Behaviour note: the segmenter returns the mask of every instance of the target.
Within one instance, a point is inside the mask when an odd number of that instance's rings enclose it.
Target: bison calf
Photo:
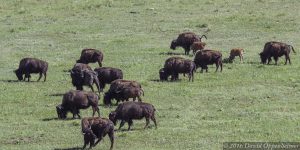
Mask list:
[[[83,118],[81,122],[82,128],[82,132],[84,136],[84,144],[83,149],[85,149],[86,145],[90,144],[90,148],[94,147],[95,146],[108,134],[109,137],[111,142],[110,150],[114,149],[113,148],[114,140],[114,125],[112,121],[106,118],[96,117],[85,117],[87,118]],[[98,137],[98,139],[95,144],[95,140],[97,139]]]
[[[157,127],[157,125],[155,117],[155,109],[153,105],[147,103],[141,102],[133,102],[129,101],[131,102],[125,102],[121,104],[119,104],[115,111],[114,111],[109,114],[109,118],[116,126],[117,120],[121,120],[121,122],[119,128],[119,129],[126,123],[124,122],[128,122],[128,130],[130,130],[132,123],[133,125],[133,120],[138,119],[146,118],[146,124],[144,128],[148,127],[149,123],[150,123],[149,119],[150,119],[154,122],[156,129]]]
[[[204,42],[194,42],[191,46],[190,48],[193,52],[194,56],[195,54],[198,50],[203,50],[206,45],[206,43]]]
[[[232,62],[234,60],[235,56],[239,56],[240,60],[240,62],[243,62],[243,57],[244,49],[240,48],[234,48],[230,51],[229,62]]]
[[[33,73],[39,73],[39,77],[37,81],[39,81],[41,78],[43,74],[44,76],[44,83],[46,80],[47,73],[48,67],[48,63],[42,60],[34,58],[24,58],[20,61],[19,66],[19,68],[14,71],[18,79],[18,80],[22,81],[21,80],[25,81],[26,77],[28,79],[27,81],[29,82],[31,77],[30,74]],[[23,79],[23,74],[25,74],[25,76]]]
[[[98,62],[99,66],[102,67],[103,55],[103,54],[100,50],[92,49],[83,49],[81,53],[80,59],[76,61],[78,62],[76,63],[83,63],[85,64]]]
[[[86,109],[90,106],[92,106],[93,111],[93,115],[94,117],[96,110],[97,112],[100,117],[100,114],[98,106],[99,96],[92,92],[79,91],[75,90],[71,90],[63,95],[62,103],[60,105],[56,106],[57,114],[59,119],[64,119],[67,117],[67,113],[70,111],[73,115],[73,119],[74,119],[76,115],[80,118],[81,118],[79,109]]]

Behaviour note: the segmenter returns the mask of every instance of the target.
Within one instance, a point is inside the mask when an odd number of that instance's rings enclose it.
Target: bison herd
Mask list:
[[[155,109],[153,105],[148,103],[142,102],[142,96],[144,96],[144,91],[141,84],[137,81],[127,80],[123,80],[123,73],[121,69],[110,67],[102,67],[102,63],[104,56],[102,51],[94,49],[83,49],[80,57],[70,71],[70,75],[72,83],[76,90],[70,90],[63,95],[62,102],[56,106],[57,115],[59,119],[66,119],[68,112],[72,112],[73,118],[81,118],[80,113],[80,109],[86,109],[91,107],[93,111],[92,117],[86,117],[81,120],[81,124],[84,141],[83,149],[89,144],[91,148],[95,146],[107,135],[109,136],[111,143],[110,149],[113,149],[114,141],[114,127],[119,119],[120,123],[119,130],[127,121],[128,125],[128,130],[130,130],[134,120],[145,118],[146,122],[145,128],[147,128],[151,119],[157,128],[155,116]],[[207,39],[206,35],[199,36],[192,32],[185,32],[180,34],[177,38],[171,42],[170,48],[182,47],[187,56],[192,49],[194,56],[194,60],[190,60],[182,57],[171,57],[165,60],[164,67],[159,70],[159,77],[161,81],[167,81],[171,75],[171,81],[178,80],[180,74],[187,75],[190,80],[194,81],[194,74],[197,68],[201,68],[201,72],[208,71],[208,65],[216,64],[216,73],[219,69],[222,73],[223,67],[222,52],[209,49],[205,49],[206,43],[201,41],[203,37]],[[19,68],[14,71],[19,80],[30,81],[31,73],[39,73],[38,82],[44,74],[44,81],[46,81],[48,66],[48,62],[34,58],[23,58],[19,64]],[[271,41],[266,43],[263,50],[260,54],[261,63],[265,63],[269,64],[273,56],[276,65],[279,57],[285,55],[285,65],[288,61],[291,65],[289,54],[291,50],[295,53],[294,48],[290,45],[280,42]],[[116,101],[117,108],[109,114],[108,119],[100,116],[99,103],[101,91],[103,93],[106,84],[110,84],[109,89],[103,95],[103,104],[107,106],[113,105],[113,100]],[[240,48],[235,48],[231,50],[228,60],[230,63],[237,55],[243,62],[243,57],[244,49]],[[96,62],[101,66],[93,69],[87,64]],[[83,91],[83,85],[91,88],[92,92]],[[95,94],[94,83],[99,93]],[[99,117],[93,117],[97,111]],[[134,101],[129,101],[130,97]]]

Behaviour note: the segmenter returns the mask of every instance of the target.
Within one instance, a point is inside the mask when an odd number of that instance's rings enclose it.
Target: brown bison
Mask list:
[[[119,88],[118,90],[114,89],[110,89],[109,91],[105,93],[103,101],[105,105],[111,105],[112,103],[112,99],[116,99],[117,102],[115,103],[118,104],[119,102],[120,101],[129,101],[129,98],[133,98],[133,102],[134,100],[135,102],[136,98],[140,101],[142,101],[142,100],[141,96],[144,95],[144,92],[142,88],[134,87],[129,87],[131,86],[127,87]]]
[[[193,52],[194,56],[195,54],[198,50],[203,50],[205,48],[206,44],[205,42],[194,42],[191,46],[190,48]]]
[[[178,39],[176,39],[171,42],[170,49],[171,49],[175,50],[178,46],[183,48],[185,51],[185,55],[188,55],[190,50],[191,45],[195,42],[196,42],[200,41],[201,43],[201,39],[204,37],[206,38],[205,34],[200,37],[194,33],[192,32],[185,32],[180,34],[179,34],[177,38]]]
[[[39,77],[37,81],[39,81],[42,77],[43,74],[44,76],[44,83],[46,80],[47,73],[48,67],[48,63],[42,60],[35,58],[24,58],[20,61],[19,66],[19,68],[15,70],[14,71],[18,79],[18,80],[22,81],[21,80],[25,81],[26,77],[28,79],[27,81],[29,82],[31,77],[30,73],[39,73]],[[23,74],[25,74],[25,76],[23,79]]]
[[[232,62],[234,60],[235,56],[239,56],[240,60],[240,62],[243,62],[243,57],[244,49],[240,48],[233,48],[230,52],[229,61]]]
[[[265,43],[263,51],[259,54],[261,59],[261,63],[265,64],[268,59],[267,65],[268,64],[269,64],[271,60],[271,57],[273,57],[275,61],[275,65],[277,65],[278,58],[284,55],[285,57],[285,64],[286,66],[288,60],[290,65],[291,64],[290,57],[289,55],[291,50],[295,53],[296,53],[293,47],[294,46],[289,45],[285,43],[272,41],[270,42]]]
[[[93,115],[94,117],[96,110],[98,114],[100,117],[100,114],[98,106],[99,96],[92,92],[88,92],[75,90],[70,90],[70,91],[64,94],[63,97],[62,102],[60,105],[56,106],[57,114],[59,119],[64,119],[67,117],[67,113],[70,111],[73,115],[73,119],[75,119],[76,114],[79,118],[81,118],[80,114],[79,109],[86,109],[90,106],[92,106],[93,111]]]
[[[114,149],[113,148],[114,142],[114,125],[112,121],[106,118],[96,117],[87,117],[82,119],[81,124],[82,128],[82,132],[84,136],[84,144],[83,149],[85,149],[86,145],[90,144],[90,148],[94,147],[108,134],[109,137],[111,142],[110,150]],[[95,144],[95,140],[98,138],[97,142]]]
[[[104,90],[106,84],[110,84],[113,81],[117,79],[123,79],[123,75],[122,70],[116,68],[108,67],[98,67],[100,68],[95,68],[94,70],[98,75],[98,77],[100,85],[100,90],[103,91],[103,88]]]
[[[220,65],[221,70],[220,68],[221,73],[222,71],[222,65],[223,67],[222,60],[222,56],[221,52],[213,50],[201,50],[203,51],[198,51],[195,56],[194,61],[195,63],[197,68],[200,67],[201,67],[201,74],[203,71],[203,69],[205,69],[207,73],[208,69],[207,65],[214,64],[216,64],[216,73]]]
[[[100,94],[100,89],[99,80],[96,72],[91,69],[88,65],[80,63],[76,63],[73,68],[72,68],[70,72],[71,72],[70,75],[72,79],[72,83],[74,87],[75,86],[77,90],[83,90],[83,87],[84,85],[89,86],[92,90],[94,92],[93,84],[95,83],[97,88]]]
[[[160,80],[167,80],[170,75],[171,75],[171,80],[177,80],[179,75],[179,73],[183,73],[183,74],[187,73],[189,78],[189,82],[192,79],[193,82],[193,77],[196,66],[194,62],[190,60],[182,58],[183,57],[170,57],[172,58],[168,58],[165,62],[164,68],[160,69],[159,73],[160,75]]]
[[[109,114],[109,118],[116,126],[117,120],[121,120],[121,122],[119,128],[119,129],[126,123],[124,122],[128,122],[128,130],[130,130],[132,124],[134,119],[141,119],[145,117],[146,119],[146,124],[144,128],[148,127],[149,123],[150,123],[149,119],[150,119],[154,122],[156,129],[157,127],[157,125],[155,117],[155,109],[153,105],[148,103],[140,102],[136,102],[128,101],[130,102],[125,102],[121,104],[119,104],[115,111],[114,111]]]
[[[103,54],[100,50],[92,49],[83,49],[81,53],[80,59],[76,61],[78,62],[76,63],[83,63],[85,64],[98,62],[99,66],[102,67],[103,55]]]

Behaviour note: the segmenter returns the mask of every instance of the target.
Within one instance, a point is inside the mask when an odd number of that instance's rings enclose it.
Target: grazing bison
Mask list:
[[[157,127],[157,125],[155,117],[155,109],[153,105],[151,104],[146,103],[142,102],[133,102],[129,101],[131,102],[125,102],[121,104],[119,104],[115,111],[114,111],[109,114],[109,118],[116,126],[117,120],[121,120],[121,122],[119,128],[119,129],[126,123],[124,122],[128,122],[128,130],[130,130],[132,124],[134,119],[141,119],[145,117],[146,119],[146,124],[144,128],[148,127],[149,123],[150,123],[149,120],[150,119],[154,122],[156,129]]]
[[[111,85],[109,91],[110,91],[114,92],[119,91],[124,88],[129,87],[134,87],[139,88],[143,89],[142,88],[141,84],[136,81],[129,80],[117,79],[118,80],[113,80],[115,81],[111,82]]]
[[[42,60],[34,58],[24,58],[20,61],[19,66],[19,68],[15,70],[14,71],[18,79],[18,80],[22,81],[21,80],[25,81],[26,77],[28,79],[27,81],[29,82],[31,77],[30,73],[39,73],[39,77],[37,81],[39,81],[42,77],[43,74],[44,76],[44,83],[46,80],[47,73],[48,67],[48,63]],[[23,79],[23,74],[25,74],[25,76]]]
[[[135,101],[137,97],[139,101],[142,101],[141,96],[144,95],[144,92],[142,88],[134,87],[129,87],[131,86],[127,87],[119,88],[118,90],[114,89],[110,89],[109,91],[105,93],[103,101],[105,105],[111,105],[112,103],[112,99],[116,99],[117,101],[116,105],[117,103],[118,105],[119,101],[129,101],[129,98],[133,98],[133,101]]]
[[[234,60],[235,56],[239,56],[240,60],[240,62],[243,62],[243,57],[244,49],[240,48],[233,48],[230,52],[229,61],[232,62]]]
[[[103,54],[100,50],[92,49],[83,49],[81,53],[80,59],[76,61],[78,62],[76,63],[83,63],[85,64],[98,62],[99,66],[102,67],[103,55]]]
[[[183,73],[183,74],[187,73],[189,78],[189,82],[192,79],[193,82],[193,77],[196,66],[194,62],[190,60],[182,58],[183,57],[170,57],[172,58],[168,58],[165,62],[164,68],[159,70],[160,75],[160,79],[163,80],[167,80],[170,75],[171,75],[171,80],[177,80],[179,75],[179,73]]]
[[[91,69],[88,65],[80,63],[76,63],[72,69],[70,70],[71,74],[72,82],[73,86],[75,86],[77,90],[83,90],[83,85],[89,86],[92,90],[94,92],[93,84],[95,83],[97,88],[100,94],[100,89],[99,80],[96,72]]]
[[[122,70],[116,68],[106,67],[98,67],[100,68],[95,68],[94,70],[98,75],[98,77],[100,85],[100,91],[104,91],[102,90],[104,89],[106,84],[110,84],[113,81],[117,79],[123,79],[123,75]]]
[[[284,55],[285,57],[285,64],[286,66],[288,60],[290,65],[291,64],[290,57],[289,55],[291,50],[295,53],[296,53],[293,47],[294,46],[289,45],[285,43],[272,41],[270,42],[265,43],[263,51],[259,54],[261,59],[261,63],[265,64],[268,59],[267,65],[268,64],[269,64],[271,60],[271,57],[273,57],[275,61],[275,65],[277,65],[278,58]]]
[[[206,43],[204,42],[194,42],[191,46],[190,48],[193,52],[194,56],[195,54],[198,50],[203,50],[206,45]]]
[[[185,51],[185,55],[188,55],[190,50],[191,45],[195,42],[196,42],[200,41],[201,43],[201,39],[204,37],[206,38],[205,34],[200,37],[194,33],[192,32],[185,32],[180,34],[179,34],[177,38],[178,39],[176,39],[171,42],[170,49],[171,49],[175,50],[178,46],[183,48]]]
[[[98,114],[100,117],[100,114],[98,106],[99,96],[92,92],[88,92],[75,90],[70,90],[70,91],[64,94],[63,97],[62,102],[60,105],[56,106],[57,114],[59,119],[64,119],[67,117],[67,113],[70,111],[73,115],[73,119],[75,119],[75,115],[77,115],[81,119],[79,109],[85,109],[89,107],[90,106],[92,106],[93,111],[93,115],[94,117],[96,110]]]
[[[203,71],[203,69],[205,69],[207,73],[208,69],[207,65],[214,64],[216,64],[216,73],[220,65],[220,72],[222,72],[222,65],[223,67],[222,60],[222,56],[221,52],[213,50],[201,50],[203,51],[198,51],[195,56],[194,61],[197,67],[201,67],[201,74]]]
[[[96,117],[85,117],[87,118],[83,118],[81,122],[82,128],[82,132],[84,136],[84,144],[83,149],[85,149],[86,145],[90,144],[90,148],[94,147],[108,134],[109,137],[111,142],[110,150],[114,149],[113,148],[114,140],[114,125],[112,121],[106,118]],[[98,138],[97,142],[95,144],[95,140]]]

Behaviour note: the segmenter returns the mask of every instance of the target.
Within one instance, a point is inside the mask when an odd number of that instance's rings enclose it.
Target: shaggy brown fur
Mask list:
[[[123,79],[123,74],[121,69],[114,68],[110,67],[98,67],[100,68],[95,68],[94,71],[97,72],[99,81],[100,83],[100,90],[103,91],[103,88],[104,90],[106,84],[110,84],[113,81],[117,79]]]
[[[194,42],[191,46],[190,48],[193,52],[194,56],[195,54],[198,50],[203,50],[205,48],[206,44],[205,42]]]
[[[240,48],[233,48],[230,52],[229,61],[233,61],[235,57],[235,56],[239,56],[240,60],[240,62],[243,62],[243,57],[244,49]]]
[[[222,56],[221,52],[213,50],[201,50],[203,51],[198,51],[195,56],[194,61],[197,67],[201,67],[201,74],[203,71],[203,69],[205,69],[207,73],[208,69],[207,65],[214,64],[216,64],[216,73],[220,65],[221,69],[220,72],[222,72]]]
[[[119,128],[119,129],[126,123],[124,122],[128,122],[128,130],[130,130],[132,124],[134,119],[141,119],[145,117],[146,119],[146,124],[144,128],[144,129],[147,128],[150,122],[149,119],[150,119],[154,122],[156,129],[157,127],[157,125],[155,117],[155,109],[153,105],[148,103],[140,102],[133,102],[129,101],[131,102],[125,102],[121,104],[119,104],[115,111],[114,111],[109,114],[109,118],[116,126],[117,120],[121,120],[121,122]]]
[[[82,126],[82,132],[84,136],[84,144],[83,149],[85,149],[86,145],[88,145],[90,142],[90,148],[94,147],[108,134],[109,137],[111,142],[110,150],[114,149],[113,148],[114,142],[114,126],[113,122],[106,118],[96,117],[85,117],[87,118],[83,118],[81,122]],[[98,138],[97,142],[95,143],[96,138]]]
[[[83,63],[85,64],[98,62],[99,66],[102,67],[103,55],[103,54],[100,50],[92,49],[83,49],[81,53],[80,59],[76,61],[78,62],[76,63]]]
[[[204,37],[206,38],[205,34],[200,37],[194,33],[192,32],[185,32],[180,34],[179,34],[177,38],[178,39],[176,39],[171,42],[170,49],[171,49],[175,50],[178,46],[183,48],[185,51],[185,55],[188,55],[190,50],[191,45],[195,42],[196,42],[200,41],[201,43],[201,39]]]
[[[259,54],[261,59],[261,61],[264,65],[268,59],[267,65],[268,64],[269,64],[271,60],[271,57],[273,57],[275,61],[275,65],[277,65],[278,58],[284,55],[285,57],[285,64],[286,66],[288,60],[290,65],[291,64],[290,57],[289,55],[291,50],[295,53],[296,53],[293,47],[294,46],[289,45],[285,43],[272,41],[271,42],[267,42],[264,46],[264,47],[263,51]]]
[[[47,73],[48,67],[48,63],[42,60],[35,58],[24,58],[20,61],[19,66],[19,68],[14,71],[18,79],[18,80],[22,81],[21,80],[25,81],[26,77],[28,79],[27,81],[29,82],[31,77],[30,73],[39,73],[39,77],[37,81],[39,81],[41,78],[43,74],[44,76],[44,83],[46,80]],[[23,79],[23,75],[25,74],[25,76]]]
[[[75,119],[76,114],[79,118],[81,118],[79,109],[86,109],[90,106],[92,106],[93,111],[93,115],[94,117],[96,110],[98,114],[100,117],[100,114],[98,106],[99,96],[92,92],[79,91],[75,90],[70,90],[70,91],[64,94],[63,97],[62,102],[60,105],[56,106],[57,114],[59,119],[64,119],[67,117],[67,113],[70,111],[73,115],[73,119]]]
[[[189,82],[192,79],[193,82],[193,74],[196,68],[196,66],[194,62],[190,60],[182,58],[183,57],[170,57],[172,58],[168,58],[165,62],[163,70],[160,70],[160,74],[161,80],[167,80],[170,75],[172,76],[171,80],[177,80],[179,75],[179,73],[183,73],[183,74],[187,73],[189,78]]]

